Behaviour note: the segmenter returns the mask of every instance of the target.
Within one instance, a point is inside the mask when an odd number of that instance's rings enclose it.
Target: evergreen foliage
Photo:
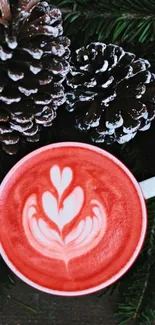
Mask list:
[[[137,325],[152,325],[155,318],[155,264],[155,198],[154,198],[147,201],[148,212],[149,218],[148,227],[148,231],[144,247],[139,257],[136,262],[132,267],[127,274],[114,284],[100,293],[99,296],[100,297],[106,293],[113,294],[114,290],[118,290],[119,294],[118,308],[115,314],[118,316],[118,325],[136,324]]]
[[[109,0],[94,0],[93,2],[90,0],[48,0],[52,5],[60,8],[63,14],[65,34],[71,38],[73,48],[79,47],[93,41],[98,41],[108,43],[114,43],[123,46],[126,51],[136,52],[137,56],[148,57],[146,58],[152,62],[154,69],[155,67],[155,4],[154,0]]]
[[[120,321],[119,325],[129,324],[127,322],[136,320],[137,324],[142,325],[145,323],[147,325],[151,325],[155,318],[155,279],[155,198],[148,200],[147,204],[149,217],[148,230],[147,236],[143,250],[139,258],[131,270],[127,275],[120,280],[119,290],[120,294],[120,301],[118,305],[118,310],[116,314],[120,317]]]
[[[153,0],[125,0],[127,1],[121,0],[94,0],[93,2],[90,0],[56,0],[52,1],[50,0],[52,5],[60,7],[64,15],[65,23],[69,34],[75,37],[81,31],[85,33],[85,38],[89,39],[89,36],[98,35],[96,40],[103,41],[107,38],[111,38],[112,42],[123,41],[130,42],[135,39],[142,43],[155,40],[155,4]]]

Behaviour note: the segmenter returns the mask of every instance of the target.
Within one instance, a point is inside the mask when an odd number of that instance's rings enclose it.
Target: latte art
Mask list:
[[[54,294],[71,296],[85,294],[104,288],[118,279],[132,264],[139,252],[143,241],[146,228],[146,213],[144,199],[135,180],[128,170],[114,157],[102,150],[86,144],[76,143],[60,143],[51,145],[39,149],[22,159],[8,174],[0,186],[0,252],[5,261],[16,274],[27,283],[43,291]]]
[[[69,187],[73,179],[73,172],[70,167],[66,167],[61,171],[57,164],[50,169],[51,186],[51,190],[47,191],[42,194],[42,206],[44,215],[42,216],[38,206],[38,199],[35,193],[29,196],[25,203],[22,216],[23,220],[23,225],[25,233],[30,244],[40,253],[48,257],[63,260],[67,265],[70,259],[86,253],[96,246],[102,238],[106,229],[106,214],[102,204],[97,200],[93,198],[90,202],[90,215],[86,215],[85,219],[79,221],[78,216],[81,210],[84,209],[84,191],[81,186],[76,186],[65,198],[65,191],[67,187]],[[63,228],[73,220],[75,219],[76,223],[65,237],[63,234]],[[56,225],[57,229],[55,230],[50,226],[49,221],[51,221]],[[57,195],[52,194],[52,190],[53,186],[56,190]]]

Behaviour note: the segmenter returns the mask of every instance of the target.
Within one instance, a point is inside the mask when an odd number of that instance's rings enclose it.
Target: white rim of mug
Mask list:
[[[56,143],[45,146],[35,150],[27,155],[14,165],[4,178],[0,186],[0,196],[10,178],[18,168],[31,158],[38,155],[43,152],[49,150],[56,148],[65,147],[78,147],[88,149],[102,155],[107,157],[120,167],[126,174],[130,179],[136,190],[139,197],[140,202],[142,211],[142,227],[140,237],[137,245],[134,252],[124,267],[119,270],[116,274],[106,281],[96,286],[90,288],[77,291],[62,291],[50,289],[46,287],[40,285],[34,282],[20,272],[16,267],[9,259],[1,243],[0,244],[0,253],[2,257],[8,266],[13,272],[17,276],[26,283],[34,288],[46,293],[61,296],[69,296],[67,297],[76,296],[80,296],[90,294],[96,292],[109,286],[115,282],[125,274],[130,268],[133,264],[137,258],[140,252],[144,242],[146,234],[147,226],[147,210],[145,201],[144,196],[140,187],[137,181],[133,175],[125,165],[118,159],[110,153],[105,150],[89,144],[77,142],[59,142],[61,143]]]

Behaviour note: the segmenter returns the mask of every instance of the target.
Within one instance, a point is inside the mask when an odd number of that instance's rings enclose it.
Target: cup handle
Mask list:
[[[140,186],[142,191],[145,198],[145,199],[149,199],[153,197],[155,197],[155,177],[151,177],[153,178],[150,178],[139,183]]]

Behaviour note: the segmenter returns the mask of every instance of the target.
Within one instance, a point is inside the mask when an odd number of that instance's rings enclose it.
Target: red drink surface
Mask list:
[[[117,159],[100,149],[87,145],[72,143],[67,143],[48,146],[35,151],[19,162],[9,173],[2,184],[0,194],[0,238],[2,255],[12,270],[26,282],[44,291],[59,294],[69,295],[89,293],[104,287],[113,282],[123,274],[135,260],[141,248],[144,239],[146,227],[146,212],[144,200],[140,190],[132,175]]]

